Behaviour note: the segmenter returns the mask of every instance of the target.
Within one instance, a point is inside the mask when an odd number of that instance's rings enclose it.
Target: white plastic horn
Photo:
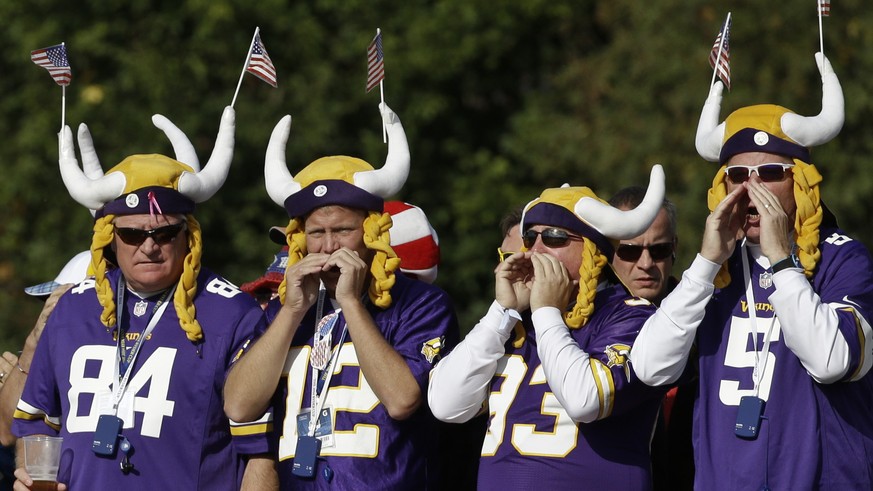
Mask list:
[[[96,152],[90,132],[86,124],[82,123],[78,129],[78,139],[80,152],[82,159],[82,165],[84,173],[89,179],[98,179],[104,175],[99,159]]]
[[[596,199],[588,197],[583,197],[576,203],[574,210],[577,216],[608,238],[615,239],[629,239],[637,236],[644,232],[653,222],[662,206],[665,195],[665,175],[661,165],[655,164],[651,171],[648,189],[642,202],[634,209],[625,211],[615,208]]]
[[[725,132],[725,122],[719,123],[723,89],[724,87],[721,81],[716,81],[711,88],[702,110],[698,125],[695,141],[696,148],[700,156],[708,161],[714,162],[718,162]]]
[[[205,167],[197,173],[183,173],[178,182],[178,191],[187,197],[198,203],[206,201],[218,191],[226,180],[233,157],[235,126],[235,111],[231,106],[227,106],[223,112],[219,130],[212,153]]]
[[[285,199],[301,189],[300,184],[295,181],[287,166],[285,153],[292,120],[291,115],[285,115],[274,128],[267,148],[264,168],[266,189],[272,200],[280,206],[284,206]]]
[[[102,169],[98,178],[97,173],[94,168],[95,163],[99,168],[99,163],[90,140],[90,135],[85,127],[86,152],[89,168],[87,176],[80,167],[75,155],[71,129],[65,125],[59,136],[59,166],[62,179],[70,194],[73,199],[87,208],[96,210],[102,207],[105,203],[114,199],[122,193],[126,184],[126,177],[121,173],[113,173],[107,176],[102,175]]]
[[[193,145],[184,133],[166,117],[160,114],[156,114],[152,116],[152,121],[155,126],[163,131],[170,141],[174,149],[176,160],[190,166],[197,172],[201,171],[200,163]]]
[[[384,166],[380,169],[356,173],[354,177],[355,185],[375,195],[385,198],[392,196],[401,190],[408,177],[410,166],[410,153],[406,136],[399,118],[386,104],[380,103],[379,107],[388,136],[388,152]]]
[[[822,110],[817,116],[806,117],[791,113],[784,114],[781,120],[781,125],[785,134],[802,146],[809,147],[825,143],[837,136],[844,122],[844,98],[840,83],[829,61],[822,53],[818,51],[815,55],[816,62],[822,79]]]

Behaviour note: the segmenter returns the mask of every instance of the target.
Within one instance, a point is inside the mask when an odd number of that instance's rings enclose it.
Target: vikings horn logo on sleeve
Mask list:
[[[631,347],[625,344],[611,344],[606,347],[604,351],[608,359],[607,365],[608,367],[621,366],[624,368],[625,375],[629,381],[630,379],[630,366],[628,363],[628,357]]]
[[[443,335],[425,342],[422,346],[421,353],[429,363],[433,363],[441,357],[441,351],[445,344],[445,339]]]

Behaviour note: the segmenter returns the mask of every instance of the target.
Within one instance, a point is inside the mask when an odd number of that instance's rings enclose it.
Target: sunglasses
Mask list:
[[[502,262],[506,260],[506,258],[507,258],[515,253],[515,251],[503,251],[502,248],[497,248],[497,252],[499,257],[499,261]]]
[[[525,231],[522,237],[523,244],[525,248],[530,249],[535,245],[538,236],[540,236],[542,243],[547,247],[553,248],[564,247],[572,240],[583,240],[583,237],[571,234],[562,229],[554,228],[548,228],[541,231],[537,231],[530,229]]]
[[[663,243],[651,244],[647,246],[628,244],[620,244],[616,250],[616,254],[621,260],[629,262],[636,262],[641,257],[643,250],[648,250],[649,254],[653,261],[660,261],[672,256],[674,251],[674,246],[673,242],[665,242]]]
[[[148,230],[132,228],[115,227],[115,234],[126,244],[137,246],[142,244],[147,238],[151,237],[157,245],[164,245],[170,243],[179,233],[185,226],[184,222],[179,223]]]
[[[750,178],[753,170],[763,182],[777,182],[782,180],[786,174],[795,164],[773,163],[767,163],[754,166],[748,166],[738,165],[725,168],[724,171],[730,181],[734,184],[740,184],[746,181]]]

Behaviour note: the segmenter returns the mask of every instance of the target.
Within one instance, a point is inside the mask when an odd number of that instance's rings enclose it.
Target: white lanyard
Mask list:
[[[124,310],[124,298],[125,282],[121,276],[118,283],[116,332],[118,337],[114,370],[114,380],[119,382],[113,384],[113,410],[117,412],[119,404],[127,387],[138,354],[143,344],[157,324],[170,302],[163,299],[172,298],[175,291],[175,285],[156,305],[152,316],[147,326],[133,346],[124,375],[120,376],[120,366],[122,361],[121,344],[121,338],[126,334],[122,330],[122,317]]]
[[[325,368],[321,371],[312,366],[310,409],[310,415],[308,431],[308,436],[314,436],[314,435],[319,414],[324,405],[329,389],[334,370],[335,363],[337,361],[347,333],[347,326],[345,323],[337,346]],[[326,294],[326,290],[322,288],[319,292],[316,315],[313,343],[313,350],[321,338],[320,328],[320,324],[323,317],[323,305]],[[322,388],[319,394],[318,386],[319,372],[323,372],[322,381]],[[342,309],[337,309],[329,314],[337,316],[337,321]],[[329,329],[333,330],[333,324]]]
[[[747,290],[746,291],[750,324],[753,329],[753,346],[755,350],[755,362],[753,374],[754,390],[755,397],[758,397],[760,383],[766,370],[770,346],[770,338],[775,324],[776,316],[775,311],[765,336],[763,348],[761,352],[764,360],[762,365],[759,371],[759,353],[757,349],[757,339],[758,331],[757,326],[756,303],[754,297],[754,289],[750,272],[750,268],[745,239],[741,245],[742,263]]]

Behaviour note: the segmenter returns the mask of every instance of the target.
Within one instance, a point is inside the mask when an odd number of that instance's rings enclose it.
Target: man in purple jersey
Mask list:
[[[285,207],[291,219],[286,231],[289,259],[280,295],[266,309],[270,328],[235,365],[226,383],[226,411],[237,421],[269,419],[272,406],[275,436],[278,440],[279,479],[282,489],[427,489],[433,487],[437,444],[433,419],[424,403],[429,371],[447,347],[457,342],[457,322],[447,294],[435,286],[395,273],[401,263],[389,244],[390,214],[383,213],[384,197],[399,192],[409,172],[409,152],[400,119],[386,105],[380,107],[390,143],[385,165],[379,171],[358,158],[335,156],[320,158],[292,177],[287,170],[284,153],[290,127],[288,115],[275,128],[268,147],[265,168],[267,190],[273,200]]]
[[[461,423],[470,420],[484,409],[491,415],[479,462],[478,489],[602,489],[651,490],[649,443],[664,390],[653,389],[632,378],[625,359],[643,322],[655,311],[650,302],[630,295],[622,285],[610,285],[602,280],[612,258],[615,240],[635,237],[647,228],[660,210],[664,195],[664,176],[660,166],[654,167],[646,200],[633,211],[621,211],[606,204],[585,186],[548,189],[525,207],[521,222],[524,249],[504,259],[496,269],[495,299],[488,312],[459,345],[434,368],[427,402],[439,420]]]
[[[637,237],[620,241],[613,259],[613,269],[618,277],[634,294],[650,301],[657,306],[679,281],[672,274],[678,245],[677,222],[677,210],[675,204],[665,199],[655,220],[645,232]],[[653,480],[655,491],[692,489],[694,469],[691,439],[691,423],[694,400],[696,396],[696,381],[692,380],[671,389],[665,395],[655,432],[652,439]],[[620,190],[608,200],[611,205],[624,210],[634,209],[644,199],[645,189],[639,186],[631,186]]]
[[[740,108],[719,125],[722,85],[716,81],[705,104],[698,129],[697,148],[702,157],[721,164],[709,193],[709,214],[700,252],[674,291],[664,299],[657,314],[645,324],[631,352],[632,367],[644,382],[657,385],[674,382],[682,374],[695,341],[699,355],[699,377],[699,394],[694,417],[695,489],[873,489],[873,414],[870,410],[873,379],[869,373],[873,357],[873,335],[869,322],[873,304],[873,262],[867,249],[838,228],[820,198],[821,175],[810,162],[810,147],[827,142],[838,133],[843,121],[843,94],[829,61],[820,54],[815,55],[823,83],[822,112],[816,117],[803,117],[775,104]]]
[[[203,172],[189,139],[167,119],[156,115],[155,124],[166,132],[175,147],[178,161],[162,155],[131,155],[104,175],[86,126],[79,126],[79,142],[85,171],[79,167],[68,126],[60,135],[60,170],[65,184],[75,200],[96,212],[91,251],[93,277],[80,282],[60,298],[43,331],[32,360],[30,373],[14,416],[13,430],[17,435],[50,434],[64,437],[58,480],[71,489],[184,489],[188,490],[255,489],[252,476],[263,468],[270,469],[273,461],[256,455],[270,451],[266,425],[241,425],[233,428],[223,410],[222,390],[227,371],[255,333],[265,328],[262,312],[251,298],[217,275],[200,266],[202,244],[199,224],[192,215],[195,204],[211,197],[224,183],[233,154],[234,110],[226,108],[213,154]],[[16,470],[17,489],[35,484],[23,467]],[[118,268],[107,272],[107,255]]]

